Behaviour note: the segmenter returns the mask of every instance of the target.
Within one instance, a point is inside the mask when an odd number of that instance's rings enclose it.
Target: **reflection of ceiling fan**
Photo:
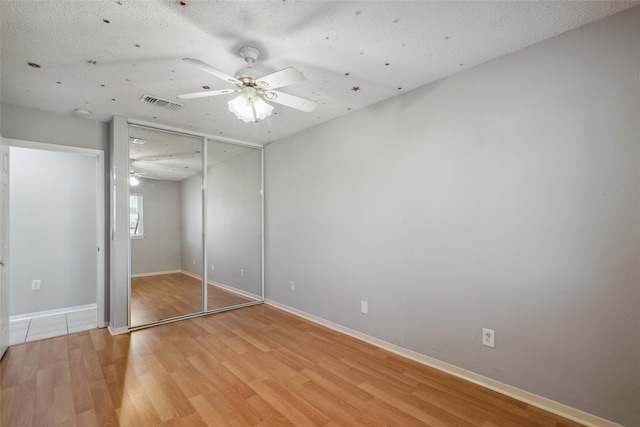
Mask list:
[[[190,99],[222,95],[233,93],[240,93],[239,96],[228,102],[229,110],[235,114],[238,118],[246,122],[254,122],[265,118],[271,114],[273,107],[267,103],[263,99],[306,112],[312,112],[316,107],[316,102],[274,90],[282,87],[301,82],[306,80],[303,74],[294,68],[289,67],[262,77],[252,68],[260,53],[257,48],[245,45],[239,52],[249,67],[238,70],[233,77],[197,59],[184,58],[185,61],[221,79],[236,85],[238,89],[223,89],[179,95],[177,97],[181,99]]]
[[[148,179],[157,179],[155,180],[162,179],[154,176],[136,172],[133,166],[134,159],[130,159],[130,176],[129,183],[131,187],[139,185],[140,181],[139,178]]]
[[[130,171],[130,177],[129,182],[130,186],[134,187],[138,185],[139,185],[140,181],[139,181],[137,173],[132,169]]]

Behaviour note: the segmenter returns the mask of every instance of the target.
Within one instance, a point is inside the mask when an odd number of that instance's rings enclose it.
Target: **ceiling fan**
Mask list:
[[[146,179],[152,179],[158,180],[162,179],[152,175],[137,172],[134,167],[133,164],[136,160],[132,159],[130,159],[130,175],[129,182],[131,186],[135,186],[139,185],[140,181],[139,178]]]
[[[130,172],[129,184],[133,187],[139,185],[140,182],[138,178],[139,176],[136,172],[135,170],[131,169]]]
[[[200,60],[188,58],[184,58],[183,60],[219,78],[235,85],[237,89],[224,89],[177,95],[178,99],[190,99],[239,93],[239,96],[228,102],[229,110],[234,113],[237,117],[245,122],[255,122],[271,115],[273,107],[264,100],[269,101],[306,112],[311,112],[316,108],[317,102],[274,90],[286,86],[301,82],[306,80],[303,74],[292,67],[288,67],[276,72],[261,77],[252,67],[261,52],[257,48],[250,46],[244,46],[238,51],[248,66],[237,71],[233,77]]]

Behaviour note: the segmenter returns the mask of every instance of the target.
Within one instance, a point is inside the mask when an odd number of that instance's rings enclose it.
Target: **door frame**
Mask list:
[[[9,312],[10,312],[9,299],[9,268],[10,264],[9,243],[9,173],[9,144],[7,140],[0,135],[0,224],[0,359],[3,357],[9,345],[10,339]]]
[[[109,324],[106,318],[105,301],[105,265],[106,261],[105,236],[106,233],[105,224],[105,153],[101,150],[84,148],[22,140],[4,138],[10,147],[15,147],[33,149],[74,154],[80,154],[92,156],[96,159],[96,239],[97,244],[96,253],[96,271],[96,294],[97,316],[97,327],[104,328]]]

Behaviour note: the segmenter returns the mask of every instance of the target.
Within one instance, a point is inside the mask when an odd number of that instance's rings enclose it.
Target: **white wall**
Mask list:
[[[625,425],[640,425],[640,192],[639,144],[640,126],[640,6],[601,21],[266,146],[266,275],[267,298],[505,383]],[[481,346],[482,327],[496,330],[496,349]],[[359,314],[361,300],[369,302],[369,315]],[[293,279],[297,290],[288,289]]]
[[[140,179],[140,184],[130,189],[131,193],[143,194],[144,238],[131,238],[131,275],[158,272],[180,270],[181,257],[180,192],[180,183],[172,181],[164,181],[145,179]]]
[[[129,317],[130,243],[128,205],[129,183],[130,171],[128,126],[126,117],[114,116],[109,126],[110,133],[109,156],[110,160],[109,187],[109,222],[110,226],[109,253],[109,285],[107,294],[109,303],[109,328],[112,333],[122,333],[128,331]]]
[[[97,275],[96,252],[97,245],[96,232],[96,157],[87,155],[11,147],[10,198],[10,226],[12,259],[10,279],[10,315],[17,315],[96,303],[96,279]],[[34,279],[42,280],[41,291],[31,291],[31,285]]]

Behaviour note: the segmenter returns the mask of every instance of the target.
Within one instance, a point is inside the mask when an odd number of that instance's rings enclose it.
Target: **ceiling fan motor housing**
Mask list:
[[[260,52],[257,48],[250,46],[244,46],[238,51],[247,64],[248,66],[237,71],[234,76],[238,80],[239,80],[244,84],[255,85],[255,80],[260,77],[256,71],[252,69],[252,65],[257,59],[260,53]]]
[[[237,71],[234,75],[235,78],[245,84],[254,84],[256,79],[259,77],[258,73],[252,68],[244,68]]]
[[[239,51],[239,52],[242,57],[249,65],[249,66],[256,61],[260,53],[260,52],[257,48],[250,46],[243,46]]]

